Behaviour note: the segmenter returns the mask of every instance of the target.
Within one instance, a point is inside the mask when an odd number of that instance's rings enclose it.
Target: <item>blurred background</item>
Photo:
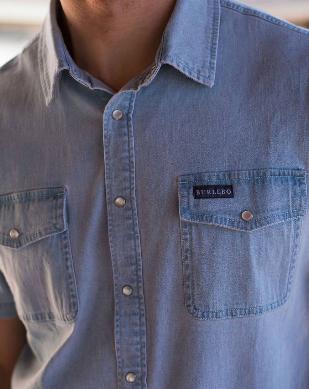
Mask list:
[[[18,53],[35,34],[39,29],[43,19],[48,9],[49,0],[0,0],[0,66]],[[304,27],[309,28],[309,0],[242,0],[243,3],[247,3],[251,5],[267,12],[273,15],[289,21],[293,23]]]

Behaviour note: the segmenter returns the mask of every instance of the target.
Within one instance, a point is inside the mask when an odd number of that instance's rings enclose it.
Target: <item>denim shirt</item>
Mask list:
[[[309,219],[308,213],[309,132],[309,31],[237,2],[226,0],[178,0],[166,27],[153,64],[117,91],[78,67],[66,48],[57,19],[58,1],[52,0],[49,12],[39,33],[20,54],[2,67],[0,73],[0,314],[2,318],[18,316],[27,330],[27,341],[19,357],[12,376],[12,389],[305,389],[309,384]]]

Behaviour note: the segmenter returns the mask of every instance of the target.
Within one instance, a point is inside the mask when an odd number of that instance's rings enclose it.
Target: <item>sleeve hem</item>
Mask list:
[[[0,318],[7,318],[16,317],[18,316],[14,302],[9,302],[11,303],[0,303]]]

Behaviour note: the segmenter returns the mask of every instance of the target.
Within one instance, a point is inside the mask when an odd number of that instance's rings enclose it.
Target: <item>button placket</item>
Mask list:
[[[109,240],[113,271],[115,312],[115,344],[117,363],[118,389],[124,389],[134,382],[134,388],[146,389],[146,330],[143,288],[141,250],[136,206],[135,185],[135,164],[133,130],[131,118],[136,94],[133,90],[119,92],[113,96],[105,108],[103,119],[103,139],[105,170],[105,177]]]

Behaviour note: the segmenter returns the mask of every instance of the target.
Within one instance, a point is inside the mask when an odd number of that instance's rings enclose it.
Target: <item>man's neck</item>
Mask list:
[[[71,55],[79,67],[85,70],[117,91],[131,79],[139,74],[153,62],[165,27],[177,0],[60,0],[62,7],[60,25],[67,45]]]

